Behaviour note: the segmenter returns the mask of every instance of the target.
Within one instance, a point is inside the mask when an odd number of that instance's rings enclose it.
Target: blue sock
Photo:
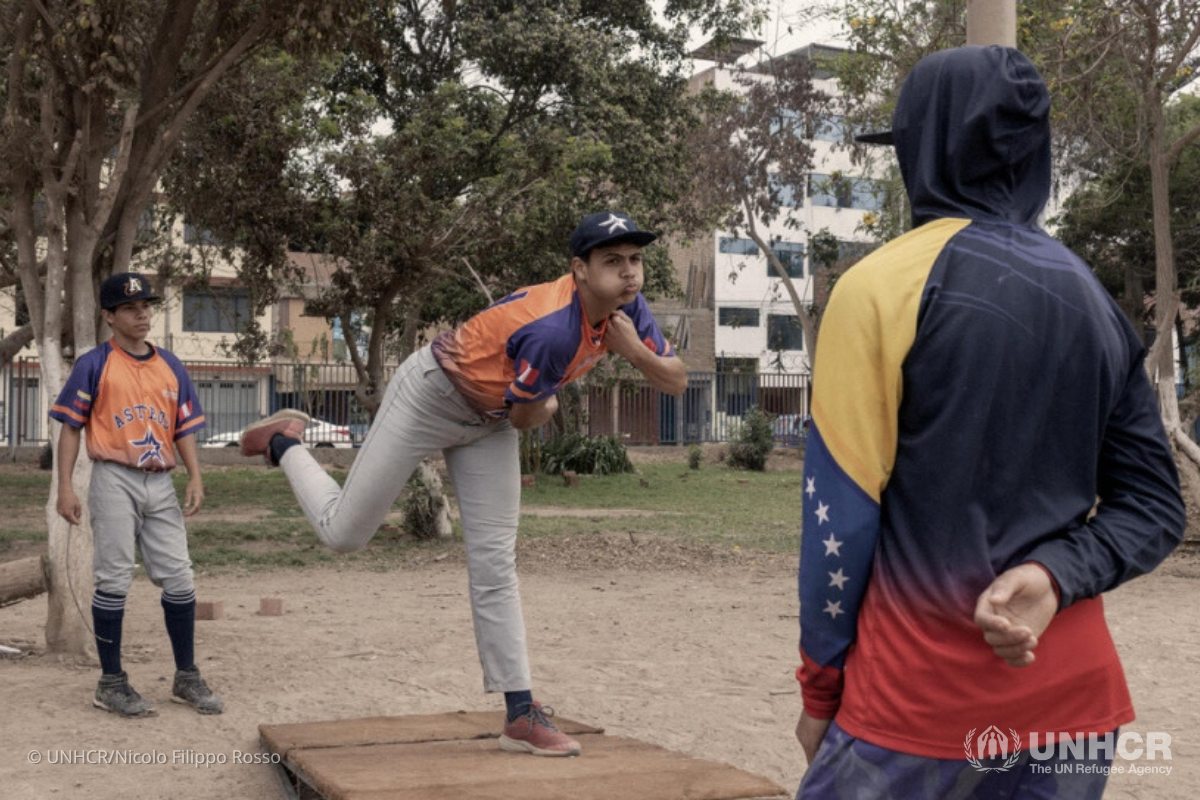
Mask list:
[[[280,464],[280,460],[285,452],[292,447],[302,444],[300,440],[277,433],[270,438],[269,445],[269,452],[271,461],[276,465]]]
[[[121,671],[121,649],[122,625],[126,599],[124,595],[118,595],[96,590],[93,597],[92,608],[93,624],[98,655],[104,675],[118,675]]]
[[[172,594],[164,591],[161,599],[165,624],[172,648],[177,670],[192,669],[194,665],[195,592],[192,590],[186,593]]]
[[[532,693],[529,689],[522,691],[515,691],[505,692],[505,700],[507,708],[507,717],[508,721],[512,721],[520,717],[528,714],[533,702]]]

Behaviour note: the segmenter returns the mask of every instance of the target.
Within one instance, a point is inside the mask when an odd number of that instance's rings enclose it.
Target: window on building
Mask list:
[[[184,291],[183,314],[184,331],[195,332],[239,333],[244,331],[251,318],[251,309],[248,289],[228,287],[214,287],[205,289],[192,289]]]
[[[793,315],[782,315],[770,314],[768,318],[768,326],[767,336],[769,349],[773,351],[803,350],[803,330],[797,317]]]
[[[742,255],[756,255],[760,252],[757,245],[752,239],[740,238],[721,237],[719,244],[719,252],[723,254]]]
[[[851,181],[851,195],[850,204],[851,208],[873,211],[881,210],[883,203],[883,187],[875,180],[861,178]]]
[[[809,176],[809,185],[808,190],[811,203],[815,206],[869,210],[878,210],[882,207],[883,195],[882,188],[877,181],[864,178],[851,178],[814,173]]]
[[[804,131],[803,117],[801,112],[792,109],[780,108],[770,122],[769,128],[772,137],[782,132],[790,132],[794,135],[799,137],[803,135]]]
[[[838,264],[853,264],[875,249],[878,245],[873,242],[863,242],[843,240],[838,240],[836,261],[832,262],[826,261],[819,262],[814,260],[813,269],[830,268]],[[816,252],[814,249],[814,258]]]
[[[156,228],[157,223],[154,205],[149,205],[141,211],[135,233],[135,238],[138,243],[143,244],[153,241],[157,233]]]
[[[778,257],[790,278],[802,278],[804,273],[805,248],[803,243],[779,241],[772,244],[771,248],[773,253]],[[768,277],[779,277],[773,266],[768,259],[766,267]]]
[[[718,311],[718,322],[719,326],[740,327],[760,327],[760,311],[756,308],[732,307],[721,307]]]
[[[803,191],[803,185],[799,187],[781,182],[775,173],[770,173],[768,178],[772,190],[778,193],[780,206],[797,208],[803,205],[803,200],[801,196]]]
[[[821,141],[840,142],[845,141],[845,119],[843,115],[831,114],[824,114],[814,118],[810,138]]]
[[[189,221],[185,221],[184,226],[184,240],[185,244],[208,246],[220,245],[220,241],[216,235],[209,229],[198,227]]]
[[[838,185],[830,175],[813,173],[809,176],[808,195],[812,205],[826,207],[839,207]]]

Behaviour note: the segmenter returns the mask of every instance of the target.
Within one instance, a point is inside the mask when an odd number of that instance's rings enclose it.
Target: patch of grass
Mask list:
[[[230,509],[253,508],[274,516],[290,517],[301,516],[295,496],[282,470],[274,469],[227,468],[203,470],[203,476],[206,498],[200,515],[206,512],[222,512]],[[178,493],[182,499],[187,480],[186,471],[178,470],[172,476]],[[331,475],[340,483],[344,480],[345,472],[333,471]]]
[[[46,524],[45,511],[50,485],[51,471],[0,472],[0,508],[4,509],[0,515],[0,560],[6,560],[6,553],[23,546],[41,544],[46,541]]]
[[[637,533],[677,535],[697,541],[779,552],[798,552],[802,475],[801,471],[755,472],[718,468],[695,471],[682,464],[642,464],[639,475],[581,476],[579,488],[568,488],[560,477],[538,476],[537,487],[523,489],[523,508],[546,506],[579,509],[597,509],[598,515],[544,516],[524,512],[521,519],[522,535],[535,536],[570,534],[602,529]],[[603,513],[615,509],[645,511],[643,515],[610,516]]]
[[[568,488],[560,476],[538,475],[537,487],[522,489],[521,537],[567,536],[602,531],[674,536],[721,546],[794,554],[798,547],[802,476],[799,470],[752,472],[719,467],[691,470],[682,456],[679,463],[641,464],[638,473],[601,476],[581,475],[578,488]],[[202,511],[186,520],[191,557],[197,570],[215,572],[236,569],[258,570],[344,563],[371,569],[389,569],[410,560],[434,557],[461,543],[461,528],[456,522],[454,542],[418,542],[395,526],[384,526],[361,553],[338,555],[323,546],[308,523],[282,471],[251,468],[215,468],[204,471],[206,498]],[[0,475],[0,494],[4,499],[4,513],[0,518],[0,561],[7,550],[46,542],[44,511],[51,478],[49,471]],[[549,508],[571,509],[571,514],[540,514],[535,510]],[[182,471],[174,477],[181,498],[187,475]],[[333,472],[339,483],[344,479],[344,472]]]

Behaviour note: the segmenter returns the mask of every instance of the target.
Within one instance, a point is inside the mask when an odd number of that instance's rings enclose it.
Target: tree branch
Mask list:
[[[478,286],[487,299],[489,304],[495,303],[494,298],[491,292],[475,269],[472,266],[467,258],[463,256],[462,260],[464,265],[475,280]]]
[[[15,356],[18,352],[34,340],[34,333],[32,324],[26,324],[6,336],[0,343],[0,366],[7,365]]]

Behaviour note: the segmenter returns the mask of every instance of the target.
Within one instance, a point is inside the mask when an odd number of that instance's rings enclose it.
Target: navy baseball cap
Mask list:
[[[585,258],[594,248],[626,242],[640,246],[645,246],[653,242],[658,238],[657,234],[639,229],[636,224],[629,216],[609,211],[587,215],[572,234],[570,241],[571,253],[573,257]]]
[[[160,297],[154,294],[148,280],[144,275],[134,272],[115,273],[103,281],[100,288],[100,306],[102,310],[112,310],[125,303],[143,300],[154,302],[161,301]]]

